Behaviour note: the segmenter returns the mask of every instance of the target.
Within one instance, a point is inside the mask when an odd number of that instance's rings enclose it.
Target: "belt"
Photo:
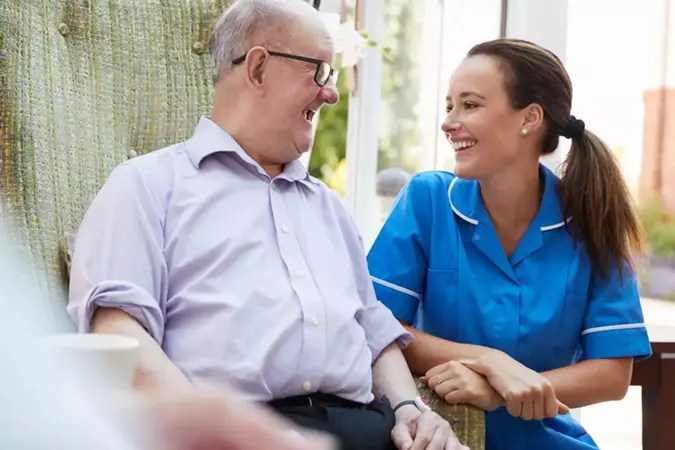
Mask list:
[[[296,396],[273,400],[267,403],[268,405],[275,409],[292,407],[313,406],[336,407],[355,409],[361,409],[366,407],[367,405],[342,398],[332,394],[315,393],[313,394]]]

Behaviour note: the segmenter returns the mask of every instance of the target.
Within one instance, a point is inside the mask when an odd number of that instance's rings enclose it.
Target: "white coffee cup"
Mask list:
[[[139,355],[139,342],[135,339],[118,335],[94,333],[67,333],[48,336],[41,340],[45,356],[83,384],[87,384],[96,389],[102,389],[106,391],[130,391],[133,385],[134,375]]]

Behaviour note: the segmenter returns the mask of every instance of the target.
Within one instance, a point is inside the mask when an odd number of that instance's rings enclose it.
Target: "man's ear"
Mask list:
[[[536,132],[538,130],[543,126],[544,122],[544,112],[542,107],[539,104],[533,103],[524,108],[522,111],[522,128],[527,130],[530,133]]]
[[[270,55],[265,48],[257,46],[250,49],[244,62],[246,74],[246,82],[253,87],[258,89],[263,86],[265,79],[265,69]]]

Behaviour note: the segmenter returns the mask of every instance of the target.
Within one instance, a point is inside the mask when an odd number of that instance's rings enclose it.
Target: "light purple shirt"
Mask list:
[[[271,180],[227,133],[207,118],[202,118],[191,140],[122,163],[114,170],[90,207],[78,232],[72,264],[68,311],[81,332],[88,332],[95,307],[120,307],[139,321],[192,383],[228,381],[253,400],[261,401],[319,391],[366,403],[373,399],[371,365],[385,347],[396,340],[403,347],[412,339],[386,307],[376,300],[360,238],[338,195],[308,174],[299,160],[287,165],[282,174]]]

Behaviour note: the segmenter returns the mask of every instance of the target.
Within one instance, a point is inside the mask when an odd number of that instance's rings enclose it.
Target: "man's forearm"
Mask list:
[[[399,347],[396,343],[392,343],[382,351],[372,366],[373,376],[373,392],[377,400],[382,400],[385,398],[394,406],[405,400],[412,400],[418,395],[415,382],[411,374],[405,359]]]
[[[106,333],[122,335],[136,339],[139,343],[139,362],[136,368],[134,380],[134,389],[138,391],[147,391],[169,389],[174,391],[180,389],[190,389],[192,385],[178,368],[169,359],[158,344],[136,320],[120,309],[98,308],[92,319],[92,331],[98,333]]]
[[[498,351],[484,346],[457,343],[445,340],[428,334],[411,327],[403,324],[407,331],[409,331],[414,337],[413,341],[408,347],[403,350],[403,353],[412,373],[416,375],[423,375],[429,370],[439,365],[452,360],[467,359],[477,359],[490,352]]]
[[[618,359],[603,359],[585,360],[573,365],[542,373],[543,376],[547,377],[553,386],[557,397],[560,401],[571,408],[578,408],[602,402],[619,400],[624,397],[630,382],[632,371],[632,358],[622,358]]]

